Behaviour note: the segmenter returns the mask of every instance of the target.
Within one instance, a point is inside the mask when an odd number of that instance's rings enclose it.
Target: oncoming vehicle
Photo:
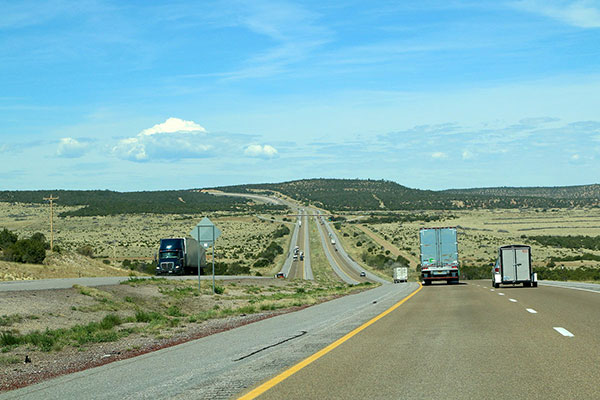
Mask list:
[[[282,272],[280,272],[276,274],[275,277],[278,278],[285,278],[285,274]]]
[[[360,273],[360,277],[366,277],[366,275],[365,271],[361,271]]]

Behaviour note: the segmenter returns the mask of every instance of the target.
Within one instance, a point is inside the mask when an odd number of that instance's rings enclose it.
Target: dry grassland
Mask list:
[[[4,261],[0,261],[0,281],[25,280],[61,278],[91,277],[102,276],[128,276],[132,271],[105,264],[96,260],[85,257],[75,253],[63,254],[58,254],[49,254],[43,264],[26,264]]]
[[[493,210],[451,211],[458,218],[430,223],[421,222],[377,224],[368,225],[372,230],[392,242],[401,249],[412,253],[417,257],[419,253],[419,242],[418,233],[420,227],[451,226],[459,226],[459,255],[462,262],[473,264],[487,263],[496,258],[498,246],[514,244],[526,244],[532,247],[533,261],[535,265],[545,265],[550,257],[558,257],[573,256],[584,253],[600,254],[600,252],[587,249],[571,249],[544,247],[527,238],[527,236],[542,235],[552,235],[556,236],[579,235],[596,236],[600,235],[600,209],[574,209],[572,210],[552,210],[548,211],[534,210]],[[600,263],[593,261],[560,262],[566,266],[590,266],[599,267]]]
[[[115,266],[125,259],[152,259],[157,252],[160,238],[173,237],[188,237],[191,230],[206,215],[186,215],[128,214],[112,216],[77,217],[57,217],[60,212],[73,209],[73,207],[55,207],[54,228],[54,241],[60,248],[72,251],[87,244],[92,247],[97,258],[109,258]],[[224,213],[213,213],[208,216],[222,232],[216,243],[216,261],[231,262],[237,261],[251,265],[256,255],[266,248],[272,240],[271,235],[282,224],[271,220],[271,216],[263,216],[263,219],[247,215],[230,216]],[[0,229],[6,228],[15,232],[21,237],[28,237],[38,231],[50,238],[49,219],[49,206],[38,204],[0,203]],[[272,273],[282,261],[283,255],[275,260],[275,266],[256,270],[266,275]],[[286,250],[290,235],[276,241]]]

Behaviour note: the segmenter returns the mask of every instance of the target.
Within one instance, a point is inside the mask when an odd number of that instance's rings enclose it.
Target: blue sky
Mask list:
[[[170,1],[0,1],[0,189],[109,189],[123,191],[187,188],[320,177],[389,179],[410,187],[430,189],[494,186],[550,186],[600,183],[600,0],[430,1]]]

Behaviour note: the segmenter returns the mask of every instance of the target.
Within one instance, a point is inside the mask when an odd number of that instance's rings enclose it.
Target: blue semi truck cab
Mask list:
[[[156,270],[156,275],[172,275],[197,274],[199,263],[201,269],[206,265],[205,251],[194,238],[166,238],[160,240],[160,244]]]

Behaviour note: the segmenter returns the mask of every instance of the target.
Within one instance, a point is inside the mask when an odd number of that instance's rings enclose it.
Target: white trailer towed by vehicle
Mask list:
[[[513,285],[522,283],[524,287],[537,287],[537,273],[533,272],[531,260],[531,247],[526,245],[511,245],[499,247],[498,257],[492,272],[492,283],[493,287],[497,288],[502,284],[511,284]]]

